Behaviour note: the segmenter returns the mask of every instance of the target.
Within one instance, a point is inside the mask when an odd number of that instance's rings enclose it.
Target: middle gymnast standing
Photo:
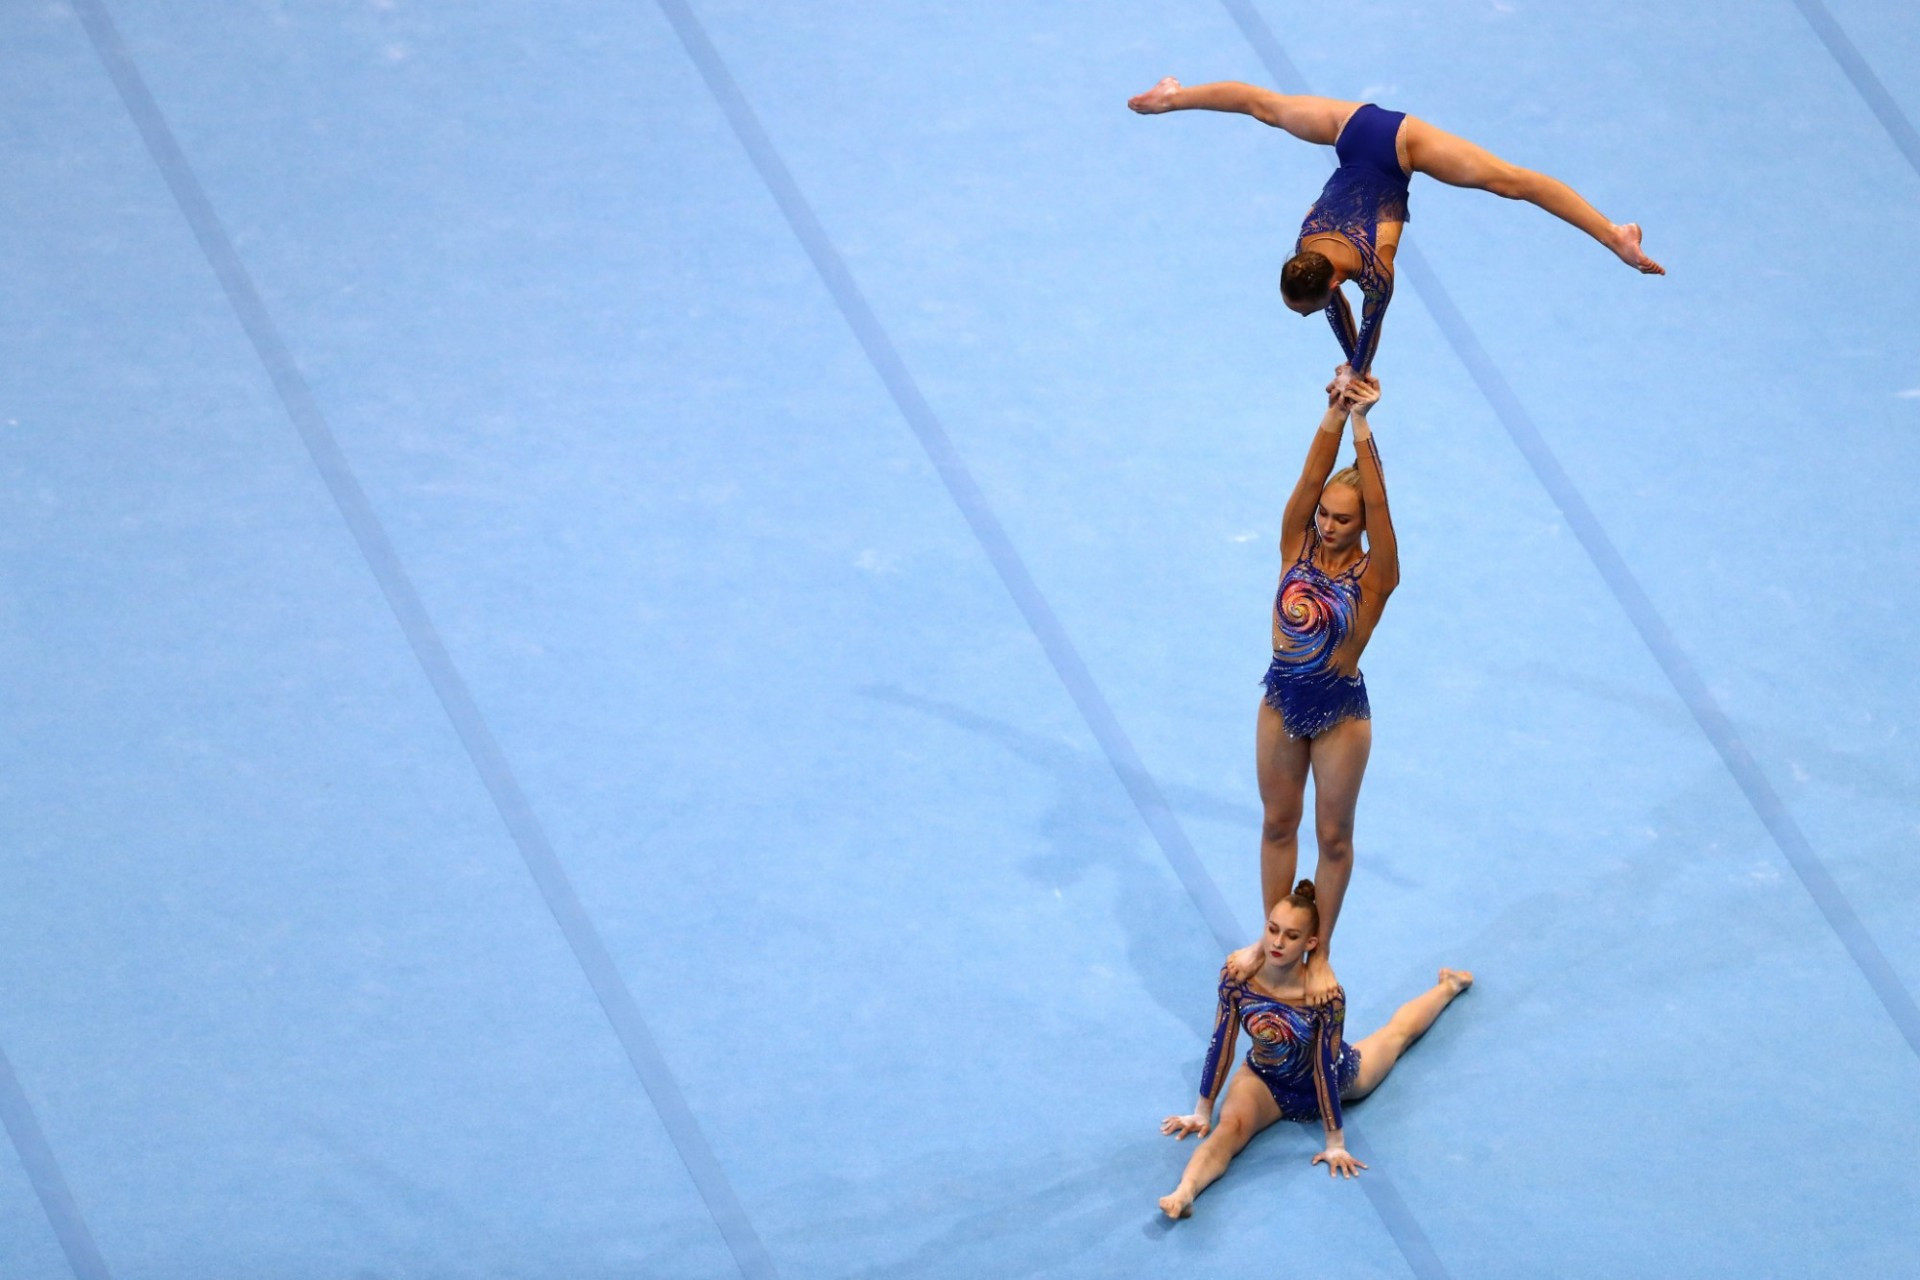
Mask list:
[[[1326,955],[1351,873],[1355,808],[1371,745],[1370,705],[1358,662],[1399,579],[1397,547],[1379,458],[1367,414],[1380,397],[1379,382],[1369,376],[1329,393],[1329,403],[1285,508],[1280,548],[1284,563],[1272,617],[1273,654],[1257,716],[1256,765],[1262,806],[1261,873],[1264,912],[1270,913],[1293,884],[1307,779],[1314,780],[1320,944],[1305,972],[1307,999],[1317,1005],[1338,989]],[[1242,978],[1260,965],[1258,942],[1236,953],[1229,963]],[[1348,419],[1353,423],[1357,464],[1334,471]]]

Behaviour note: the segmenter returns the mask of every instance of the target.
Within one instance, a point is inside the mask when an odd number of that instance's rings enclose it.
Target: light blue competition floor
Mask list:
[[[737,0],[22,1],[0,12],[5,308],[0,324],[0,868],[0,1276],[40,1278],[590,1277],[1889,1276],[1909,1273],[1920,1204],[1920,764],[1920,318],[1920,17],[1889,0],[1674,4],[1153,2],[756,4]],[[1357,1038],[1450,963],[1481,980],[1351,1120],[1373,1171],[1333,1185],[1298,1127],[1265,1134],[1179,1227],[1156,1220],[1186,1155],[1156,1125],[1192,1101],[1220,951],[1258,918],[1252,733],[1281,511],[1337,354],[1324,325],[1283,311],[1273,280],[1328,158],[1243,118],[1132,116],[1123,100],[1169,72],[1380,99],[1568,180],[1645,234],[1671,275],[1647,280],[1539,211],[1418,179],[1377,424],[1403,549],[1404,581],[1365,660],[1377,719],[1339,956]]]

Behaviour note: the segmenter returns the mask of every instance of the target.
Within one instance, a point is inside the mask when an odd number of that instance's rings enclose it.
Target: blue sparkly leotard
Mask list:
[[[1316,528],[1310,524],[1300,554],[1281,577],[1274,605],[1272,661],[1264,679],[1266,703],[1280,713],[1283,726],[1290,737],[1312,739],[1347,718],[1370,719],[1370,708],[1363,676],[1357,671],[1351,676],[1341,675],[1335,657],[1354,627],[1360,604],[1361,578],[1369,558],[1365,556],[1337,577],[1326,574],[1313,560],[1321,542]]]
[[[1379,259],[1376,243],[1379,222],[1408,222],[1408,174],[1400,167],[1395,143],[1405,113],[1387,111],[1369,102],[1354,110],[1335,143],[1339,164],[1301,226],[1300,242],[1315,234],[1336,233],[1353,245],[1363,264],[1355,279],[1364,296],[1361,326],[1356,334],[1351,310],[1341,290],[1336,287],[1325,311],[1350,365],[1358,373],[1367,373],[1378,344],[1381,323],[1393,292],[1392,267]]]
[[[1252,1042],[1245,1062],[1269,1089],[1285,1120],[1319,1119],[1330,1132],[1342,1128],[1341,1091],[1351,1085],[1361,1064],[1358,1051],[1343,1041],[1344,997],[1337,994],[1329,1004],[1315,1008],[1286,1003],[1265,995],[1235,979],[1223,968],[1218,986],[1219,1000],[1215,1025],[1203,1072],[1201,1097],[1216,1099],[1232,1066],[1232,1054],[1239,1029],[1243,1024]]]

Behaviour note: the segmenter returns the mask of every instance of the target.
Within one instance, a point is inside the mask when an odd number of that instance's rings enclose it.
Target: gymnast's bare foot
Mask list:
[[[1471,972],[1444,968],[1439,971],[1438,983],[1450,987],[1456,996],[1470,987],[1474,980]]]
[[[1625,262],[1645,274],[1666,274],[1664,268],[1645,254],[1641,247],[1642,231],[1638,224],[1614,224],[1607,245]]]
[[[1160,1198],[1158,1204],[1168,1218],[1176,1220],[1191,1217],[1192,1196],[1177,1189],[1174,1193]]]
[[[1317,957],[1305,966],[1302,982],[1305,1003],[1313,1008],[1328,1004],[1337,996],[1344,994],[1328,962],[1322,957]]]
[[[1148,91],[1130,98],[1128,104],[1131,109],[1140,114],[1157,114],[1172,110],[1172,98],[1182,87],[1176,78],[1169,76],[1162,79]]]

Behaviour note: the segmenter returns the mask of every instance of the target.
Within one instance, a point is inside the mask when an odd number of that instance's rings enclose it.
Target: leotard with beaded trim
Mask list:
[[[1335,146],[1340,163],[1304,220],[1295,252],[1312,234],[1337,234],[1354,246],[1361,259],[1361,271],[1353,278],[1364,296],[1361,325],[1356,332],[1351,309],[1340,290],[1335,287],[1325,312],[1351,367],[1358,374],[1367,374],[1378,345],[1381,323],[1393,292],[1393,268],[1381,261],[1376,244],[1379,222],[1409,222],[1408,197],[1409,177],[1399,164],[1395,140],[1406,113],[1388,111],[1368,102],[1355,110],[1343,127]]]
[[[1232,1055],[1239,1030],[1244,1026],[1252,1042],[1245,1061],[1270,1091],[1285,1120],[1319,1119],[1330,1132],[1342,1129],[1341,1091],[1351,1086],[1361,1064],[1358,1050],[1343,1041],[1345,997],[1337,993],[1327,1005],[1313,1007],[1291,1004],[1255,990],[1249,983],[1234,979],[1224,966],[1220,975],[1215,1026],[1203,1069],[1201,1098],[1216,1099],[1232,1066]]]
[[[1345,719],[1370,719],[1370,706],[1363,676],[1357,671],[1350,677],[1339,672],[1337,655],[1358,620],[1362,577],[1370,557],[1363,556],[1340,575],[1329,575],[1314,561],[1321,544],[1317,529],[1309,524],[1300,553],[1282,576],[1276,595],[1273,616],[1273,655],[1264,681],[1266,703],[1278,712],[1288,736],[1312,739]]]

